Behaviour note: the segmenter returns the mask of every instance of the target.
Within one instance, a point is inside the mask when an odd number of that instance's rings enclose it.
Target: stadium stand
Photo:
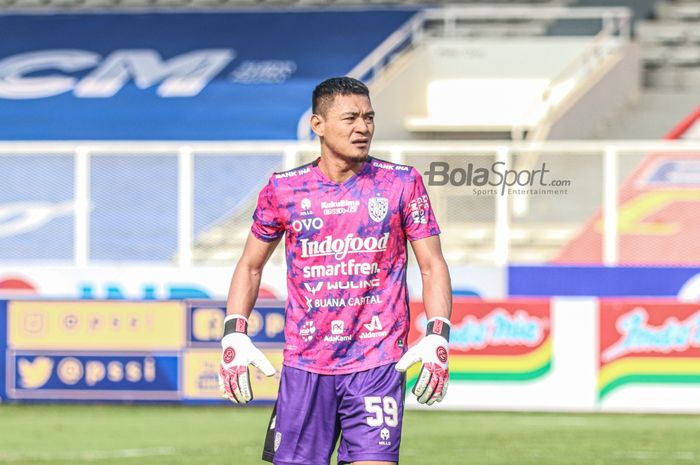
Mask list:
[[[111,10],[120,9],[137,9],[172,8],[184,10],[205,8],[209,9],[218,8],[222,9],[241,8],[276,8],[281,7],[320,8],[342,6],[353,6],[370,7],[388,5],[421,5],[425,6],[470,4],[475,5],[507,5],[520,4],[562,6],[574,4],[577,0],[460,0],[452,1],[430,0],[1,0],[0,6],[14,10],[29,9],[39,10],[64,9],[107,9]]]
[[[700,233],[700,224],[695,212],[700,201],[700,155],[696,152],[652,153],[637,163],[621,185],[619,194],[620,214],[619,263],[626,265],[695,265],[700,255],[700,246],[695,239]],[[595,264],[601,262],[601,212],[596,212],[572,240],[568,242],[554,262],[558,263]],[[667,139],[699,140],[700,128],[700,106],[666,135]]]
[[[53,8],[71,12],[107,7],[136,17],[143,8],[166,8],[172,11],[149,23],[149,29],[171,32],[148,42],[133,40],[148,31],[136,29],[118,45],[123,48],[153,47],[165,61],[201,40],[178,33],[169,40],[179,21],[186,21],[191,29],[218,31],[196,48],[222,47],[222,43],[234,44],[236,58],[194,99],[158,99],[154,83],[126,83],[113,99],[80,99],[69,91],[43,102],[3,99],[0,104],[10,110],[0,117],[0,137],[6,140],[247,140],[288,140],[310,136],[306,121],[310,86],[329,75],[350,73],[371,82],[375,107],[382,118],[376,141],[493,139],[502,141],[611,138],[657,138],[696,106],[691,77],[699,64],[696,23],[691,7],[678,9],[678,2],[614,2],[634,8],[632,25],[627,10],[611,9],[604,15],[589,9],[602,3],[594,1],[531,1],[525,6],[511,2],[463,2],[469,4],[426,9],[409,1],[390,11],[381,6],[395,2],[283,0],[213,2],[208,0],[56,1],[32,4],[30,0],[5,0],[2,31],[16,39],[0,45],[0,61],[17,54],[17,44],[39,43],[38,48],[95,49],[104,63],[112,50],[98,39],[88,48],[66,32],[77,15],[20,15],[18,10]],[[101,262],[138,260],[169,261],[178,260],[177,205],[180,151],[169,148],[138,149],[139,158],[129,148],[91,152],[90,259]],[[225,155],[219,145],[210,152],[199,150],[193,158],[193,262],[203,264],[229,263],[240,253],[255,195],[268,173],[313,159],[313,149],[290,157],[285,150]],[[542,263],[555,259],[601,204],[603,157],[521,150],[509,154],[516,169],[534,169],[543,162],[561,179],[577,179],[579,186],[570,189],[565,203],[556,198],[513,196],[509,221],[510,258],[515,262]],[[35,195],[19,195],[11,189],[0,189],[4,219],[28,210],[52,219],[37,231],[0,237],[0,260],[73,258],[74,223],[69,219],[75,168],[69,148],[64,157],[34,155],[31,175],[23,166],[20,156],[5,157],[0,179],[7,186],[29,186]],[[493,197],[476,198],[469,192],[434,188],[435,203],[445,223],[447,254],[454,261],[491,263],[498,233],[494,225],[498,207]],[[493,163],[497,154],[404,154],[400,160],[418,165],[431,161],[458,163]],[[327,42],[319,46],[289,32],[313,28],[323,14]],[[632,173],[645,154],[627,155],[620,159],[620,174]],[[360,20],[366,28],[362,41],[347,42],[343,36]],[[281,79],[265,81],[260,75],[263,61],[283,74]],[[30,34],[32,21],[53,22],[49,35]],[[50,118],[67,107],[76,112],[69,118]],[[87,69],[74,74],[77,85],[90,74]],[[383,148],[376,155],[392,160],[392,149]],[[217,11],[213,26],[207,26],[207,11]],[[227,173],[241,173],[232,184]],[[225,77],[244,85],[231,87]],[[157,195],[143,187],[157,185]],[[24,124],[30,119],[51,124]],[[261,18],[264,28],[250,18]]]
[[[651,87],[668,88],[680,90],[697,91],[700,87],[700,5],[696,2],[660,1],[655,3],[654,19],[640,21],[637,27],[637,35],[640,42],[648,50],[644,55],[644,63],[648,70],[646,74],[647,85]]]

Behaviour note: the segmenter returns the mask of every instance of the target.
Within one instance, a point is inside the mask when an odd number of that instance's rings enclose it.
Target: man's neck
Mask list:
[[[322,154],[318,163],[318,167],[325,176],[332,181],[338,183],[342,183],[358,173],[361,169],[364,163],[365,162],[353,162],[341,159],[335,158]]]

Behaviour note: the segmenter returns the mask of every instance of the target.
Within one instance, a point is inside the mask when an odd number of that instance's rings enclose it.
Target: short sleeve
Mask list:
[[[402,206],[403,204],[403,226],[408,240],[412,241],[440,234],[440,230],[438,225],[426,190],[423,182],[422,177],[418,171],[412,168],[408,179],[403,191]]]
[[[253,224],[251,230],[254,235],[259,239],[266,242],[271,242],[281,237],[284,233],[284,228],[283,223],[279,214],[279,209],[274,186],[272,179],[267,184],[259,193],[257,205],[253,215]]]

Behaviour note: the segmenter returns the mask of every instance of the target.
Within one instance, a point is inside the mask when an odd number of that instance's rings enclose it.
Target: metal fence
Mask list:
[[[700,143],[684,142],[622,141],[518,143],[426,141],[422,142],[375,142],[372,152],[374,157],[414,166],[422,173],[442,230],[445,255],[451,263],[507,264],[511,263],[640,264],[700,264],[700,224]],[[273,171],[287,170],[316,158],[318,151],[317,143],[279,142],[142,142],[35,142],[0,144],[0,261],[4,263],[49,263],[77,265],[116,263],[166,263],[178,266],[231,263],[242,251],[258,192]]]

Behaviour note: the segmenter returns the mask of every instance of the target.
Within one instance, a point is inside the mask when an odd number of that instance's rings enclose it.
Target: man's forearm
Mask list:
[[[430,270],[422,271],[423,298],[426,315],[428,319],[439,317],[450,319],[452,307],[452,297],[451,282],[448,268],[445,262],[434,265]]]
[[[239,314],[247,318],[250,314],[255,304],[258,294],[261,282],[262,270],[253,269],[246,265],[239,263],[235,270],[232,278],[227,301],[227,315]]]

